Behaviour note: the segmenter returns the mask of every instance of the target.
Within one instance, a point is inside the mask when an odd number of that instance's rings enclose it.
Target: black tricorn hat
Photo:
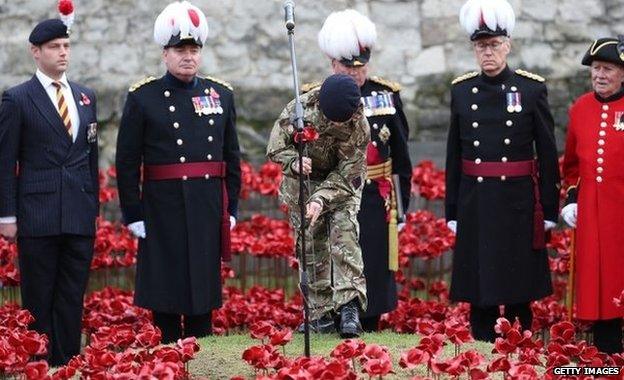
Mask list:
[[[582,64],[589,67],[595,60],[613,63],[624,67],[624,36],[619,34],[618,38],[601,38],[594,41],[589,48],[582,60]]]

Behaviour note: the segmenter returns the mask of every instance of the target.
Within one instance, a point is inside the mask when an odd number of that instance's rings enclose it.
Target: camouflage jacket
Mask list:
[[[342,203],[359,203],[366,174],[366,151],[370,136],[370,128],[361,108],[347,123],[335,123],[328,120],[321,112],[318,102],[319,89],[318,87],[300,96],[304,109],[304,119],[306,124],[314,127],[318,133],[318,139],[307,143],[307,155],[312,161],[312,171],[309,182],[311,186],[308,190],[308,201],[316,201],[322,204],[325,210]],[[267,149],[267,157],[272,161],[280,164],[285,175],[280,190],[282,201],[292,207],[296,206],[298,198],[298,176],[292,169],[292,165],[298,158],[297,146],[294,140],[295,129],[290,119],[294,112],[295,101],[291,101],[282,112],[279,118],[274,124]]]

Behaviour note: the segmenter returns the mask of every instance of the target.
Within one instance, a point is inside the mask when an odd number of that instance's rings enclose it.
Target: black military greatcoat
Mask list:
[[[146,239],[140,239],[137,268],[135,304],[160,312],[190,315],[204,314],[221,306],[221,281],[220,274],[221,252],[222,179],[209,177],[166,180],[141,181],[141,165],[151,165],[223,161],[227,164],[226,183],[229,200],[228,213],[236,217],[240,180],[239,147],[235,126],[236,117],[233,94],[228,84],[217,80],[197,77],[191,84],[185,84],[168,73],[160,79],[149,78],[133,86],[128,94],[118,136],[116,161],[120,201],[126,225],[143,219],[146,229]],[[216,112],[199,115],[193,103],[201,100]],[[222,112],[217,111],[217,98]]]
[[[410,196],[411,163],[407,146],[408,126],[400,97],[398,84],[375,77],[367,79],[361,89],[362,97],[370,101],[364,103],[372,107],[367,119],[371,128],[371,145],[369,149],[368,161],[369,165],[392,159],[392,173],[399,175],[401,186],[400,192],[404,208],[408,208]],[[397,304],[397,292],[394,272],[389,270],[387,209],[379,190],[376,180],[367,180],[364,188],[358,220],[360,227],[360,244],[362,249],[364,264],[364,272],[367,286],[368,306],[364,316],[375,316],[394,310]],[[371,98],[383,95],[390,99],[391,104],[387,101],[377,102]],[[378,157],[371,157],[371,150],[376,151],[372,154]]]
[[[490,305],[524,303],[549,295],[552,291],[546,250],[533,250],[534,184],[531,176],[483,178],[465,175],[462,171],[462,159],[474,162],[510,162],[537,159],[540,191],[545,220],[558,221],[558,193],[559,175],[553,121],[547,98],[547,89],[541,77],[521,70],[514,72],[507,68],[495,78],[477,73],[466,74],[454,81],[451,103],[451,123],[448,138],[446,170],[446,220],[457,220],[457,238],[453,261],[451,300],[464,301],[483,306]]]

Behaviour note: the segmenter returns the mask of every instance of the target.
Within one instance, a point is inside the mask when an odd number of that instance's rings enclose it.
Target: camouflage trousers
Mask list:
[[[359,300],[360,305],[364,311],[367,305],[366,286],[363,271],[363,262],[361,249],[359,245],[359,225],[357,219],[359,205],[347,203],[322,213],[315,225],[306,229],[306,251],[307,267],[309,282],[308,303],[310,310],[310,319],[315,320],[332,310],[337,311],[343,305],[355,298]],[[300,217],[299,213],[291,209],[291,221],[296,230],[297,236],[297,256],[301,251],[301,240],[299,235]]]

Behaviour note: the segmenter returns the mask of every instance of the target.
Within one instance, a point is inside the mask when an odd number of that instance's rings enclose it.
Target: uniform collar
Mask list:
[[[508,66],[506,66],[500,73],[493,77],[489,76],[482,72],[481,75],[483,81],[489,84],[496,85],[504,83],[511,77],[512,73],[512,72]]]
[[[599,95],[595,92],[594,93],[595,97],[598,101],[602,103],[606,103],[616,101],[624,97],[624,85],[619,91],[612,95],[606,98],[604,98]]]
[[[51,83],[56,82],[56,81],[45,74],[41,71],[42,70],[37,69],[35,74],[38,79],[44,88],[48,89],[47,88],[53,84]],[[59,83],[60,82],[64,88],[69,88],[69,84],[65,73],[64,72],[62,76],[58,81]]]
[[[167,72],[164,77],[166,83],[176,88],[189,90],[194,88],[196,86],[197,82],[197,77],[194,78],[191,82],[187,83],[180,80],[174,76],[174,75],[167,71]]]

